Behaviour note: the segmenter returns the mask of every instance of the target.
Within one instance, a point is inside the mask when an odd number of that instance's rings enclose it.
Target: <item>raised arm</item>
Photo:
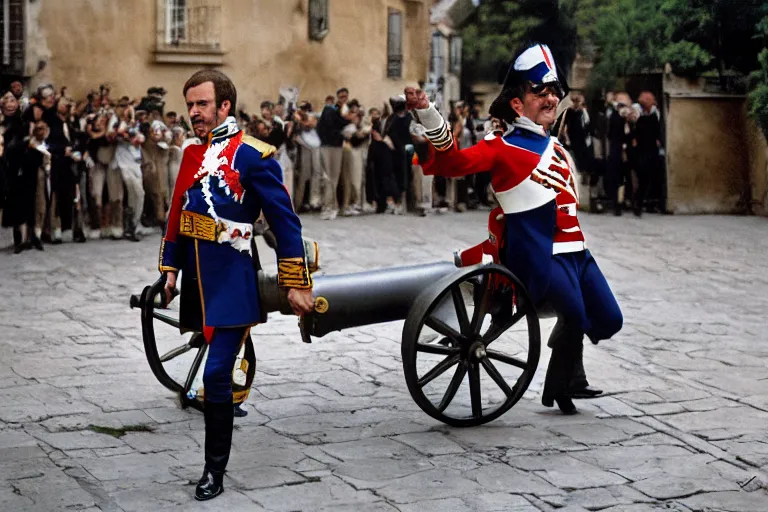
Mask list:
[[[496,150],[485,140],[470,148],[459,150],[448,124],[435,107],[433,103],[429,103],[423,91],[407,88],[405,92],[408,109],[412,112],[416,121],[423,126],[426,131],[425,135],[431,144],[428,161],[423,163],[424,174],[433,174],[448,177],[458,177],[491,170],[495,164]]]

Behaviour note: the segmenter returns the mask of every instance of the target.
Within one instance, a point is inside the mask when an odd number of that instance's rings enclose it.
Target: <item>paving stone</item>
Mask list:
[[[555,450],[582,449],[584,445],[566,437],[558,435],[540,428],[529,426],[519,427],[490,427],[477,432],[465,429],[451,432],[449,438],[463,446],[467,446],[475,450],[509,449],[528,450]]]
[[[613,486],[573,490],[567,496],[566,503],[578,505],[590,510],[598,510],[621,505],[630,505],[636,503],[645,503],[653,500],[627,485],[618,485]]]
[[[7,487],[0,487],[0,510],[9,511],[30,511],[34,510],[35,504],[34,500],[32,498],[18,494],[19,493],[9,486]]]
[[[176,464],[176,460],[164,453],[158,454],[131,454],[102,458],[89,459],[82,461],[83,467],[95,478],[101,481],[139,479],[146,481],[163,482],[169,482],[176,479],[168,469]]]
[[[768,464],[768,443],[756,440],[755,441],[745,440],[744,441],[740,440],[730,440],[715,442],[714,444],[722,449],[753,466],[759,467]]]
[[[483,492],[483,493],[466,496],[462,499],[469,508],[482,512],[536,512],[538,509],[532,505],[530,501],[521,496],[502,492],[494,493]]]
[[[43,442],[57,449],[64,450],[91,449],[92,448],[109,448],[118,447],[124,445],[123,441],[110,435],[84,430],[85,431],[53,433],[49,434],[41,433],[38,438]]]
[[[505,494],[495,493],[492,495],[479,495],[462,498],[464,499],[454,498],[440,499],[425,501],[420,501],[409,504],[399,505],[398,508],[401,512],[445,512],[486,511],[534,512],[538,510],[526,500],[520,496]],[[494,507],[493,501],[496,502]]]
[[[522,470],[533,473],[561,489],[581,489],[593,487],[602,487],[627,483],[626,479],[614,473],[605,471],[596,466],[591,465],[564,454],[557,455],[523,456],[511,459],[508,464]]]
[[[768,498],[768,494],[761,491],[751,493],[741,492],[718,492],[704,493],[680,500],[681,502],[692,510],[697,511],[716,510],[728,512],[765,512]]]
[[[37,510],[73,510],[89,508],[96,505],[93,497],[59,470],[47,472],[39,477],[14,480],[13,487],[18,493],[34,501],[34,505]]]
[[[467,477],[476,481],[488,491],[506,492],[520,494],[525,493],[540,496],[563,494],[564,492],[536,475],[513,468],[505,464],[495,463],[466,473]]]
[[[139,453],[151,453],[169,451],[181,451],[185,450],[196,451],[201,447],[190,437],[177,435],[139,432],[128,432],[119,439]]]
[[[260,467],[256,469],[246,472],[231,472],[227,474],[228,478],[236,485],[239,490],[248,490],[275,487],[300,483],[307,481],[306,478],[294,472],[282,467]]]
[[[316,482],[310,482],[291,486],[245,491],[244,494],[261,506],[268,510],[276,512],[302,510],[317,510],[326,507],[334,509],[338,507],[346,506],[359,507],[358,510],[364,510],[367,505],[381,500],[369,491],[358,491],[334,477],[328,477]]]
[[[718,409],[710,411],[685,413],[663,417],[663,422],[683,431],[690,432],[709,430],[717,428],[728,429],[733,433],[746,433],[763,431],[768,420],[768,413],[760,411],[747,407],[732,407],[724,409]]]
[[[417,452],[412,448],[394,440],[386,438],[372,438],[342,443],[326,444],[319,447],[322,451],[335,458],[342,461],[359,460],[395,458],[418,457]]]
[[[704,478],[700,479],[689,477],[678,478],[666,473],[665,475],[656,476],[634,482],[631,486],[644,494],[653,498],[664,500],[676,498],[682,498],[704,492],[714,492],[721,491],[740,490],[739,485],[721,478]]]
[[[390,481],[425,471],[434,469],[435,465],[426,459],[421,460],[412,458],[404,460],[390,459],[379,459],[354,460],[350,462],[335,464],[331,464],[332,473],[359,489],[375,489],[387,485]]]
[[[396,504],[455,497],[460,497],[480,490],[480,487],[468,473],[466,477],[456,470],[433,469],[421,472],[391,481],[385,486],[377,489],[376,494]]]
[[[465,450],[460,446],[441,433],[435,432],[426,432],[422,433],[405,434],[392,437],[392,439],[407,445],[413,448],[424,455],[441,455],[457,453],[463,453]]]

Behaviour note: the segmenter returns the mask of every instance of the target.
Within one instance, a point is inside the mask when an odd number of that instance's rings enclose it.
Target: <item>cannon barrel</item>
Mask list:
[[[315,310],[302,318],[301,325],[303,341],[309,341],[309,336],[321,337],[331,332],[354,327],[405,319],[414,300],[428,285],[457,270],[453,262],[437,262],[428,264],[390,268],[348,274],[315,276],[313,290],[315,301]],[[259,290],[262,306],[269,312],[278,311],[285,314],[292,314],[284,291],[277,287],[277,277],[259,272]]]

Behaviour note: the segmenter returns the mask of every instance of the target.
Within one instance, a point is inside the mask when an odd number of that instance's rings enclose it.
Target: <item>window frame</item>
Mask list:
[[[449,39],[449,57],[448,68],[450,73],[457,75],[461,73],[462,63],[463,39],[459,36],[451,36]]]
[[[330,0],[308,0],[308,31],[309,39],[313,41],[322,41],[328,34],[330,29],[329,18],[329,4]]]
[[[403,75],[403,36],[404,20],[403,11],[392,8],[388,8],[387,27],[387,78],[394,79],[402,79]],[[392,22],[396,20],[396,24]]]
[[[187,11],[188,5],[186,0],[165,0],[166,14],[165,18],[166,22],[165,36],[166,44],[177,45],[187,43],[188,39],[187,35],[189,30],[188,23],[189,19]],[[174,31],[178,32],[182,31],[182,37],[174,37]],[[180,12],[184,16],[178,16]],[[180,22],[178,18],[183,18]]]

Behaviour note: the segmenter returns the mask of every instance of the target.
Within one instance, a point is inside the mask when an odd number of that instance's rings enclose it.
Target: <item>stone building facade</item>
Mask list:
[[[343,85],[366,106],[379,105],[392,95],[401,93],[405,85],[427,80],[431,34],[429,12],[434,0],[20,0],[5,0],[2,10],[3,20],[23,22],[23,41],[11,30],[3,30],[3,61],[17,64],[2,66],[2,76],[23,75],[31,89],[44,82],[68,86],[69,93],[77,99],[103,83],[109,85],[113,96],[141,97],[150,86],[162,86],[168,90],[168,109],[183,111],[182,85],[192,72],[206,66],[215,66],[229,75],[238,87],[240,105],[254,113],[263,99],[275,100],[281,87],[298,87],[300,100],[308,100],[319,106],[327,95]]]

